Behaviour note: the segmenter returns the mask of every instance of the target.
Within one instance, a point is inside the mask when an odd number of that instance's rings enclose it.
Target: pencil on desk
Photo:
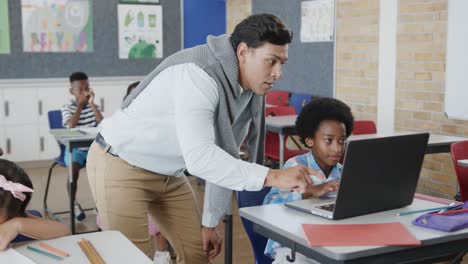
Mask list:
[[[436,213],[433,215],[447,215],[460,213],[464,212],[468,212],[468,208],[463,208],[465,209],[460,209],[456,210],[448,211]]]
[[[39,245],[39,247],[41,247],[50,251],[64,257],[68,257],[69,255],[69,254],[50,245],[43,242],[40,242]]]
[[[59,256],[53,254],[39,249],[34,247],[29,246],[25,247],[29,250],[40,254],[54,259],[57,260],[63,260],[63,258]]]
[[[105,262],[101,256],[99,254],[95,248],[91,243],[91,242],[83,238],[82,239],[82,240],[78,242],[78,244],[87,257],[91,264],[105,264]]]
[[[397,213],[396,215],[399,216],[407,215],[417,213],[432,211],[437,210],[449,209],[452,207],[450,206],[445,206],[441,207],[431,208],[418,210],[410,211],[405,211]]]

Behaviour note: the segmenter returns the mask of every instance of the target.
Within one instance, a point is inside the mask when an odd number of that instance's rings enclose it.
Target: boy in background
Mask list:
[[[315,98],[303,108],[296,121],[295,128],[299,136],[301,141],[306,147],[310,148],[310,152],[291,158],[285,163],[284,168],[300,165],[311,167],[321,173],[319,176],[310,176],[313,182],[304,193],[294,192],[273,188],[271,190],[264,199],[264,204],[276,204],[305,199],[320,196],[329,195],[337,191],[341,174],[342,166],[339,162],[344,153],[346,139],[352,134],[354,119],[351,110],[347,105],[337,99],[329,98]],[[266,245],[265,254],[274,259],[273,264],[291,263],[285,258],[290,254],[290,249],[284,247],[278,243],[270,239]],[[314,261],[298,253],[297,252],[295,264],[316,263]]]
[[[63,126],[67,128],[95,127],[102,121],[103,117],[97,106],[94,102],[94,93],[89,86],[88,76],[82,72],[73,72],[69,78],[71,87],[69,91],[74,97],[69,103],[64,105],[61,110]],[[72,166],[73,179],[76,184],[78,181],[80,169],[86,165],[87,150],[77,149],[73,149],[72,154],[72,159],[71,163],[67,154],[64,159],[67,166]],[[78,202],[75,201],[75,216],[77,221],[82,221],[87,217]],[[67,189],[72,198],[76,197],[76,187],[71,194],[67,183]]]

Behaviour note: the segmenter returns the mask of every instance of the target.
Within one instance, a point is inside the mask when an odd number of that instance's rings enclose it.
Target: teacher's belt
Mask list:
[[[102,149],[106,151],[110,154],[114,156],[118,157],[118,156],[114,149],[109,145],[108,145],[103,137],[100,133],[98,133],[95,139],[95,141]]]

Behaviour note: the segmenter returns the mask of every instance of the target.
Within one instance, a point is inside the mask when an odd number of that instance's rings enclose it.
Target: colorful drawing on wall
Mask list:
[[[8,5],[8,1],[4,0],[0,0],[0,54],[9,54],[10,52],[10,45],[9,26]]]
[[[23,40],[23,50],[26,52],[93,52],[93,41],[92,8],[89,0],[21,0]]]
[[[163,58],[163,40],[162,17],[162,7],[159,5],[140,5],[128,4],[130,5],[118,4],[119,50],[119,58],[124,59],[147,58]]]

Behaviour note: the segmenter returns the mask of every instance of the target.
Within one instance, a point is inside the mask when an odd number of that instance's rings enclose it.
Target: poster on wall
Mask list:
[[[162,16],[162,7],[159,5],[151,5],[119,4],[118,9],[119,48],[119,59],[125,59],[148,58],[163,58],[163,39]]]
[[[305,1],[301,3],[301,25],[300,36],[301,42],[311,42],[334,41],[334,22],[335,18],[334,5],[334,0],[315,0],[313,1]]]
[[[0,0],[0,54],[9,54],[10,52],[10,45],[9,26],[8,5],[8,1],[4,0]]]
[[[21,0],[21,7],[23,38],[23,48],[24,52],[93,52],[93,43],[92,6],[89,0]]]

